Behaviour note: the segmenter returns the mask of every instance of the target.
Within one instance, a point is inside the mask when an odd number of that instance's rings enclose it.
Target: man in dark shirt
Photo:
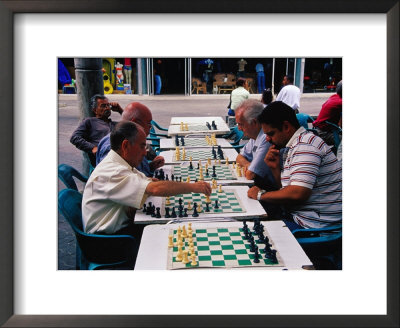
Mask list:
[[[84,119],[73,133],[69,141],[79,149],[87,153],[89,157],[92,166],[96,167],[96,153],[98,144],[103,137],[108,134],[117,123],[108,118],[111,114],[111,111],[115,111],[122,114],[123,110],[117,102],[109,102],[108,98],[99,94],[95,94],[90,101],[90,107],[93,111],[96,117],[89,117]]]

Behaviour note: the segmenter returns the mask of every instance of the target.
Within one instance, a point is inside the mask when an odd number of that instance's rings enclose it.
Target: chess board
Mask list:
[[[201,116],[203,117],[172,117],[170,123],[170,125],[180,125],[182,121],[185,125],[186,123],[190,125],[195,124],[205,124],[205,122],[209,122],[211,125],[212,121],[215,121],[216,125],[227,123],[221,118],[223,117]]]
[[[217,124],[217,128],[215,131],[211,126],[211,129],[208,128],[204,122],[202,123],[204,124],[196,124],[188,125],[188,130],[181,130],[181,126],[179,125],[170,125],[168,129],[168,135],[170,136],[175,135],[179,135],[179,136],[183,135],[194,134],[206,134],[215,133],[216,135],[225,134],[230,132],[230,130],[226,123],[221,123]],[[184,128],[186,127],[185,125]]]
[[[186,147],[191,148],[202,147],[211,148],[212,146],[207,144],[205,137],[186,137],[184,140],[184,146],[182,146],[180,137],[179,140],[179,147]],[[174,138],[162,138],[160,141],[160,148],[163,149],[175,149],[176,147],[176,143]],[[217,144],[217,146],[220,146],[224,148],[232,148],[232,147],[228,140],[221,138],[216,138]]]
[[[231,165],[227,165],[220,163],[222,164],[215,165],[215,169],[216,177],[212,177],[213,171],[213,165],[208,166],[208,175],[207,177],[205,165],[202,164],[203,172],[203,177],[204,181],[209,181],[213,179],[218,180],[237,180],[237,175],[233,170]],[[191,181],[199,180],[199,169],[197,169],[197,165],[193,163],[193,169],[191,169],[186,164],[185,166],[181,165],[174,165],[171,172],[174,174],[174,177],[181,177],[182,181],[186,181],[187,177],[189,176]]]
[[[193,236],[194,252],[196,256],[197,265],[192,266],[190,261],[186,264],[176,260],[178,249],[177,245],[168,249],[168,258],[167,269],[174,269],[197,268],[201,267],[208,268],[267,267],[283,267],[284,264],[279,252],[276,253],[277,263],[266,258],[264,249],[265,243],[259,242],[257,236],[253,233],[258,250],[260,254],[259,263],[254,263],[254,253],[250,251],[250,242],[244,238],[243,228],[234,227],[222,228],[210,228],[193,230]],[[268,237],[272,249],[276,249],[274,244],[268,233],[264,230],[264,236]],[[176,244],[176,238],[177,230],[170,229],[170,235],[174,236],[173,242]],[[188,242],[185,238],[184,250],[188,248]]]
[[[200,160],[204,161],[210,159],[212,160],[212,164],[215,164],[214,154],[213,156],[212,148],[193,148],[189,149],[185,148],[185,156],[183,160],[183,151],[181,147],[179,154],[180,156],[178,160],[176,158],[176,150],[169,150],[161,152],[160,155],[164,157],[166,164],[186,162],[190,161],[190,157],[192,157],[192,162],[197,161],[196,162]],[[225,163],[227,157],[229,162],[234,162],[236,159],[238,154],[235,149],[221,148],[223,156],[221,159],[216,147],[214,147],[217,161],[217,165],[220,158],[221,163]]]
[[[174,196],[169,197],[170,205],[166,205],[166,198],[164,198],[162,202],[161,213],[164,217],[166,212],[165,208],[169,206],[171,215],[173,206],[178,216],[179,213],[178,209],[180,205],[179,203],[179,199],[182,199],[182,205],[184,208],[188,208],[188,202],[190,201],[192,208],[194,203],[201,206],[203,212],[199,213],[210,214],[240,213],[241,213],[246,211],[235,191],[236,190],[226,190],[222,189],[222,192],[217,192],[217,189],[213,189],[210,197],[211,203],[209,203],[209,212],[206,211],[206,195],[198,193],[182,194]],[[187,211],[188,216],[192,217],[194,209],[192,209]],[[218,200],[218,208],[215,208],[215,201]]]
[[[181,146],[188,147],[212,147],[212,145],[210,145],[206,142],[205,138],[185,138],[184,141],[184,145],[182,145],[180,138],[179,141],[179,145],[177,146],[183,147]]]

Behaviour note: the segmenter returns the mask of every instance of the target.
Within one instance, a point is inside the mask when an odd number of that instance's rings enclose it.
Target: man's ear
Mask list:
[[[286,132],[290,127],[290,123],[287,121],[283,121],[282,128],[282,130]]]
[[[129,141],[126,139],[125,138],[121,144],[121,148],[120,146],[121,152],[123,154],[125,154],[127,151],[129,145]]]

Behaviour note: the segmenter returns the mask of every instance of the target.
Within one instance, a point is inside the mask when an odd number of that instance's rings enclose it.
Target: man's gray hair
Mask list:
[[[254,99],[249,99],[242,102],[237,109],[236,112],[243,112],[243,117],[246,121],[247,123],[251,123],[252,119],[257,121],[258,116],[261,114],[264,109],[264,105],[259,101]]]

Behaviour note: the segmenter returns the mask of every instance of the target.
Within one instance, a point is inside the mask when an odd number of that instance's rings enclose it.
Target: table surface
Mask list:
[[[250,185],[254,183],[254,180],[249,180],[242,176],[243,177],[237,177],[237,179],[235,180],[217,180],[217,183],[223,185]],[[162,169],[170,178],[173,167],[173,165],[165,165]],[[209,169],[210,175],[212,172],[212,165]],[[197,167],[195,161],[193,164],[194,167]],[[185,162],[184,165],[188,165],[188,162]],[[232,168],[232,169],[235,174],[235,169]],[[204,160],[203,162],[203,166],[205,164]],[[204,170],[203,172],[203,176],[205,174]],[[232,167],[232,164],[229,165]],[[223,165],[225,164],[220,164]]]
[[[244,220],[256,217],[260,218],[267,217],[267,214],[264,209],[261,205],[259,201],[252,199],[247,196],[247,193],[249,189],[248,186],[223,186],[222,189],[228,191],[235,190],[241,204],[246,211],[245,212],[219,213],[209,213],[203,212],[196,218],[190,216],[187,218],[183,218],[181,219],[191,220],[192,222],[199,221],[206,219],[215,218],[233,218],[240,220]],[[168,223],[172,219],[163,217],[159,218],[151,217],[150,215],[146,215],[142,210],[137,210],[135,217],[135,224],[161,224]],[[146,203],[152,202],[156,207],[162,208],[162,202],[164,197],[158,197],[152,196],[147,198]]]
[[[175,149],[176,147],[174,138],[161,138],[160,141],[160,149],[165,149],[163,150],[171,149]],[[232,147],[228,140],[227,140],[223,138],[216,138],[217,144],[223,148],[232,148]],[[212,147],[210,146],[186,146],[185,144],[185,148],[197,148]],[[205,136],[198,138],[185,138],[185,140],[190,139],[205,141]]]
[[[170,136],[179,135],[186,136],[184,135],[194,134],[199,135],[204,134],[208,134],[213,133],[217,135],[226,134],[230,132],[230,128],[228,126],[225,122],[222,122],[216,123],[217,127],[217,130],[209,130],[206,125],[205,122],[207,121],[203,121],[204,130],[194,130],[190,131],[191,127],[197,128],[202,125],[198,124],[188,124],[188,127],[189,131],[181,131],[180,128],[181,128],[180,124],[178,125],[170,125],[168,129],[168,135]]]
[[[186,123],[190,125],[193,124],[205,124],[205,122],[209,122],[211,124],[214,120],[217,125],[217,126],[222,123],[225,123],[225,120],[221,117],[213,117],[206,116],[202,117],[172,117],[170,123],[170,125],[179,125],[182,123],[180,122]]]
[[[150,225],[145,227],[143,233],[134,270],[167,270],[168,242],[169,229],[175,229],[183,224],[179,222],[163,225]],[[246,268],[246,269],[269,270],[277,270],[312,269],[312,263],[307,256],[290,231],[282,221],[261,221],[273,241],[274,245],[284,262],[284,267],[278,267]],[[192,229],[201,229],[215,227],[242,227],[243,223],[230,221],[220,222],[197,222],[192,219]]]
[[[176,161],[175,158],[175,150],[168,150],[166,151],[162,151],[159,155],[164,157],[165,160],[165,164],[178,164],[186,161]],[[227,157],[230,163],[235,162],[237,157],[238,153],[234,148],[222,148],[223,154],[224,152],[224,159],[220,162],[225,163]],[[203,151],[210,151],[210,148],[199,148],[191,149],[184,147],[185,149],[186,154],[185,158],[187,163],[190,159],[189,158],[190,151],[196,151],[194,152]],[[203,163],[208,160],[208,156],[207,158],[202,158],[201,160]],[[195,159],[194,159],[192,161],[193,165],[199,161]],[[215,161],[212,157],[211,159],[213,163]],[[182,149],[182,147],[179,148]]]

